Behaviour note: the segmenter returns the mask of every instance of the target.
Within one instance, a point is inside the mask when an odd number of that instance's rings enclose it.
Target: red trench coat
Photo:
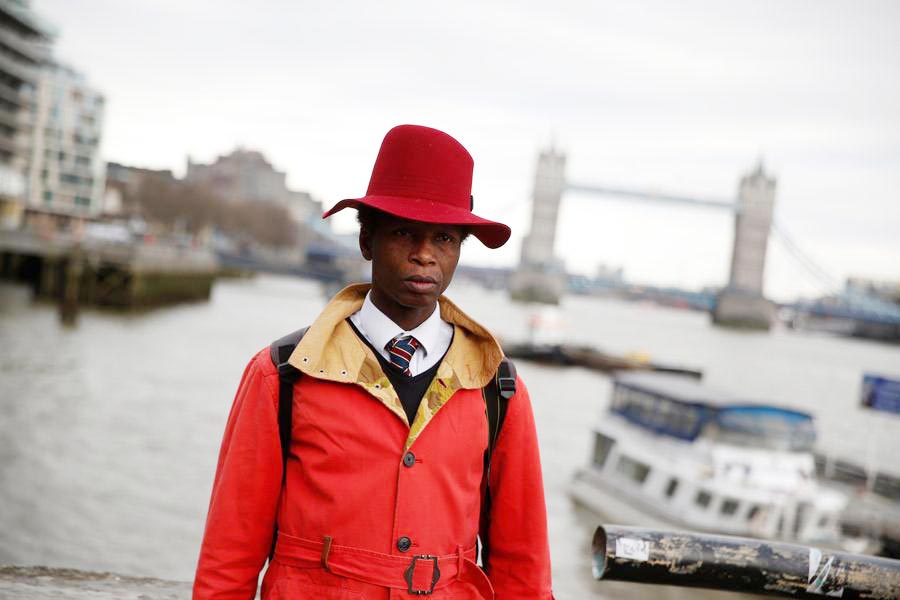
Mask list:
[[[411,425],[376,358],[344,320],[360,307],[368,286],[351,286],[337,295],[310,328],[289,361],[304,373],[295,387],[292,441],[282,494],[282,461],[277,422],[278,376],[265,348],[246,367],[226,426],[194,586],[194,599],[249,599],[255,596],[258,576],[270,553],[276,521],[279,533],[275,556],[263,580],[262,595],[265,600],[285,599],[382,600],[413,597],[408,590],[433,590],[434,600],[490,600],[492,593],[497,600],[552,599],[545,505],[534,422],[527,390],[519,379],[494,453],[490,481],[492,509],[487,533],[491,551],[486,574],[472,562],[479,525],[483,455],[488,438],[482,387],[494,375],[502,353],[490,334],[443,297],[440,302],[441,317],[455,326],[454,339]]]

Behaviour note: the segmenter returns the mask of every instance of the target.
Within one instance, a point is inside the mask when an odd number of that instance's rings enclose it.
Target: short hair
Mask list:
[[[370,234],[374,233],[378,221],[385,213],[367,205],[359,204],[357,207],[357,220],[360,226],[360,230]],[[470,229],[462,225],[455,225],[461,229],[460,244],[467,239],[471,232]]]
[[[379,216],[382,212],[367,205],[359,204],[357,207],[357,220],[360,226],[361,231],[365,231],[368,233],[373,233]]]

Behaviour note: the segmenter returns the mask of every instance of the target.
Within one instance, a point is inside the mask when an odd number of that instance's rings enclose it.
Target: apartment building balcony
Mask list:
[[[40,38],[31,37],[27,38],[7,30],[0,37],[0,46],[4,46],[22,60],[35,65],[41,64],[50,57],[50,47],[44,42],[40,41]]]
[[[18,144],[14,136],[0,134],[0,153],[11,155],[17,154],[20,149]]]
[[[97,174],[96,170],[89,165],[76,164],[75,165],[63,168],[63,170],[75,175],[84,180],[90,180],[92,184]]]
[[[0,71],[14,79],[20,83],[34,83],[38,77],[38,71],[37,67],[28,65],[22,62],[14,60],[7,54],[0,52]]]
[[[48,39],[56,35],[56,28],[50,23],[32,11],[28,3],[11,0],[0,0],[0,18],[6,29],[12,31],[21,36],[36,37]]]
[[[10,104],[21,106],[24,104],[23,99],[18,89],[1,80],[0,81],[0,100]]]
[[[0,126],[11,128],[17,130],[22,126],[20,115],[18,110],[11,110],[0,103]]]
[[[97,153],[98,144],[99,140],[92,143],[83,143],[75,142],[63,144],[60,144],[60,148],[70,154],[84,156],[92,156]]]
[[[19,200],[23,198],[25,189],[25,180],[23,175],[15,169],[8,165],[4,164],[0,164],[0,198]]]

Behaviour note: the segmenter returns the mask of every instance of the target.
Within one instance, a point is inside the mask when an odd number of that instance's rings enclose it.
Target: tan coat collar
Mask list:
[[[290,357],[288,362],[305,374],[316,378],[359,385],[376,397],[406,423],[407,419],[398,397],[370,348],[353,331],[345,319],[360,309],[370,284],[354,284],[340,291],[329,303],[311,326]],[[444,296],[438,300],[442,319],[454,325],[454,337],[433,381],[424,396],[407,441],[407,447],[411,446],[418,434],[456,390],[482,388],[495,374],[503,355],[499,345],[490,332],[469,317]]]
[[[343,289],[332,299],[312,325],[289,359],[289,363],[304,373],[318,378],[344,382],[353,382],[357,380],[360,369],[371,351],[356,335],[346,323],[346,318],[358,311],[369,289],[370,284],[354,284]],[[495,373],[503,354],[499,345],[490,332],[467,315],[443,295],[439,300],[441,318],[455,326],[454,338],[444,360],[452,365],[464,388],[479,388],[484,386]]]

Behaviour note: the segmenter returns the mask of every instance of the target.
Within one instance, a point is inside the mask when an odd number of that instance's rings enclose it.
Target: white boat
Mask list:
[[[696,379],[663,373],[630,372],[616,376],[611,405],[595,428],[591,464],[577,473],[570,489],[572,497],[610,522],[662,529],[684,529],[857,550],[861,547],[844,545],[839,532],[839,518],[848,501],[844,494],[818,484],[812,450],[816,432],[810,414],[778,406],[746,401],[711,390]]]

